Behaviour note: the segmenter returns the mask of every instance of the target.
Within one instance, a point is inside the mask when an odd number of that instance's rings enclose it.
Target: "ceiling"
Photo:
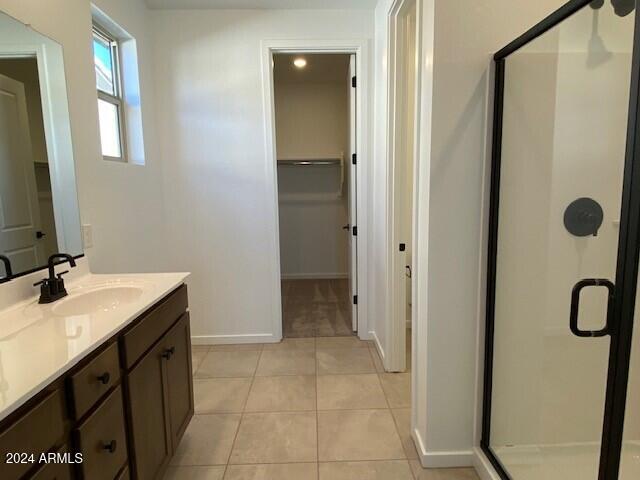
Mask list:
[[[346,86],[348,81],[349,55],[345,54],[276,54],[274,57],[274,83],[304,83],[308,82],[319,83],[325,83],[344,82]],[[293,60],[298,57],[302,57],[307,61],[307,65],[301,70],[293,65]]]
[[[374,9],[378,0],[145,0],[148,6],[153,9]]]

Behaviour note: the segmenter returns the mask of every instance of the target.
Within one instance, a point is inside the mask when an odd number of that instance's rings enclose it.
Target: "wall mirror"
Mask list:
[[[45,266],[50,255],[57,252],[65,252],[77,256],[82,254],[81,232],[62,47],[57,43],[0,11],[0,253],[4,258],[0,265],[0,282],[9,280],[6,260],[10,261],[13,277]]]

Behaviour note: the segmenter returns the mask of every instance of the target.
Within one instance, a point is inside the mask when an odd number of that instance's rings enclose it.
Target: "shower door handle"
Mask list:
[[[579,337],[602,337],[610,334],[610,318],[612,303],[614,297],[615,287],[613,283],[606,279],[583,279],[576,283],[572,290],[570,314],[570,328],[573,334]],[[580,296],[581,290],[586,287],[605,287],[608,291],[607,304],[606,323],[603,329],[599,330],[584,330],[580,329],[578,324],[579,320],[579,312]]]

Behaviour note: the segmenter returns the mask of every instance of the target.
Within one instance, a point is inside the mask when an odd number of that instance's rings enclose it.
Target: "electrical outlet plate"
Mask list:
[[[82,227],[82,238],[84,249],[93,247],[93,240],[92,225],[90,224],[83,224]]]

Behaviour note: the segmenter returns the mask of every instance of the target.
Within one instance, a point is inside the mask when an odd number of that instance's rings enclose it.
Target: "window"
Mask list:
[[[121,67],[119,55],[119,46],[117,40],[103,29],[94,24],[93,31],[93,43],[94,61],[98,99],[98,107],[102,153],[103,157],[109,160],[126,161],[126,150],[121,71]]]

